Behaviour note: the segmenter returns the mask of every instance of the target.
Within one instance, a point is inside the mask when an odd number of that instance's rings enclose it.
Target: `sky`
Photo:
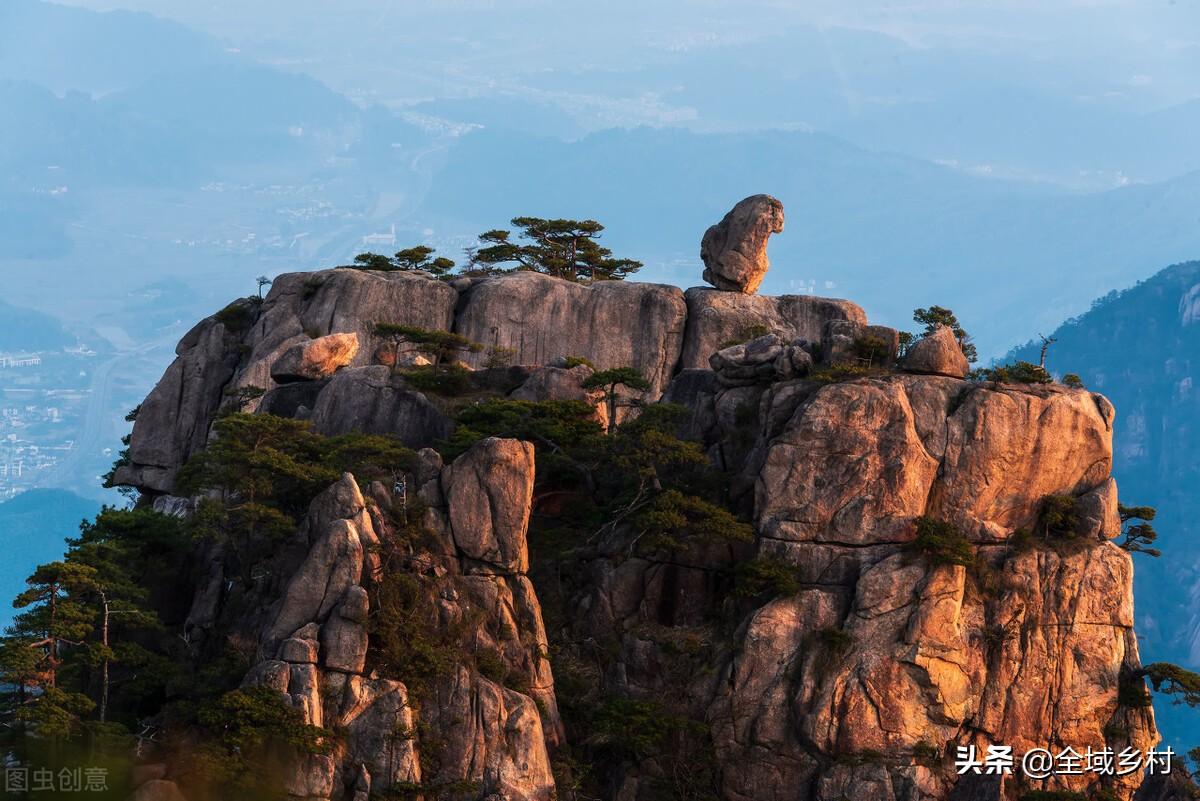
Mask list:
[[[558,0],[415,2],[408,0],[276,0],[197,2],[181,0],[67,0],[92,9],[131,8],[175,19],[209,32],[268,61],[310,72],[350,95],[399,105],[434,95],[474,93],[504,87],[530,93],[538,91],[546,73],[584,70],[629,71],[684,54],[768,41],[802,25],[824,31],[841,28],[878,32],[914,47],[972,51],[978,61],[996,60],[997,72],[1052,88],[1073,87],[1083,94],[1130,109],[1145,110],[1187,101],[1200,91],[1192,79],[1200,67],[1200,0],[1075,0],[971,2],[862,2],[754,0],[736,3],[717,0],[615,1],[601,4]],[[862,55],[832,46],[797,59],[854,60]]]

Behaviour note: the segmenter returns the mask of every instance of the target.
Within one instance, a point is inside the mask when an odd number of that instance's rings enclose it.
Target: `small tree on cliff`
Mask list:
[[[482,346],[461,335],[446,331],[425,329],[414,326],[377,322],[373,327],[374,335],[388,340],[393,347],[395,356],[392,367],[394,373],[398,369],[401,354],[415,352],[427,355],[437,367],[463,353],[476,353],[482,351]]]
[[[1119,504],[1118,508],[1121,521],[1125,527],[1122,532],[1124,538],[1118,546],[1130,552],[1140,552],[1156,558],[1161,555],[1161,551],[1151,545],[1157,540],[1157,533],[1150,522],[1156,517],[1156,509],[1149,506],[1136,506],[1132,507]]]
[[[358,269],[381,271],[404,271],[421,270],[439,277],[446,277],[456,266],[453,260],[443,257],[434,257],[435,249],[424,245],[397,251],[392,257],[370,252],[359,254],[354,258],[354,267]]]
[[[455,268],[455,261],[445,257],[434,257],[435,250],[426,246],[417,246],[417,247],[401,250],[395,253],[392,259],[395,268],[402,271],[415,270],[422,270],[440,277],[445,276]]]
[[[977,350],[970,336],[960,324],[955,314],[949,309],[935,305],[930,307],[915,309],[913,317],[914,321],[925,326],[922,336],[934,332],[940,325],[950,328],[957,340],[961,350],[970,363],[977,362]]]
[[[619,404],[617,388],[621,386],[635,390],[643,391],[649,389],[651,385],[638,371],[630,367],[622,367],[605,370],[595,373],[584,381],[582,386],[586,389],[599,388],[603,390],[608,418],[608,431],[612,431],[616,424],[616,411]]]
[[[528,244],[518,244],[510,231],[498,229],[485,232],[479,236],[480,246],[470,251],[471,267],[484,272],[532,271],[579,282],[622,279],[642,268],[642,263],[634,260],[613,258],[611,250],[603,247],[597,241],[605,226],[593,220],[545,219],[533,217],[516,217],[510,223],[519,230],[515,236]],[[506,270],[498,265],[514,265]]]

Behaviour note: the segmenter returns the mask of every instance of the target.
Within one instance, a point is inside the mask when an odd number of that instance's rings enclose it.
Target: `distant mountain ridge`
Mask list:
[[[1148,659],[1173,659],[1194,668],[1200,665],[1200,488],[1200,412],[1200,260],[1173,265],[1126,289],[1112,292],[1094,302],[1091,309],[1048,333],[1057,340],[1048,351],[1047,367],[1056,374],[1077,373],[1089,388],[1107,395],[1118,411],[1114,429],[1114,472],[1124,504],[1153,505],[1159,512],[1154,524],[1160,535],[1161,559],[1139,559],[1136,588],[1138,627]],[[1165,730],[1172,736],[1195,726],[1171,706],[1158,710]],[[1008,357],[1037,361],[1039,344],[1031,343],[1013,351]]]
[[[161,71],[212,64],[231,59],[231,54],[212,37],[186,26],[147,13],[118,10],[102,12],[34,0],[6,0],[0,7],[0,79],[31,81],[59,93],[72,90],[103,94],[134,86]]]
[[[75,343],[75,338],[66,331],[60,321],[49,315],[38,311],[17,307],[0,300],[0,351],[11,350],[28,350],[55,349]]]

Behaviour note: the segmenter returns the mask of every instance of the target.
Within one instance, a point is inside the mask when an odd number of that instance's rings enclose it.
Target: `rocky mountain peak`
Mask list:
[[[392,479],[363,485],[348,472],[315,497],[240,626],[255,635],[259,653],[243,684],[273,689],[310,724],[346,733],[333,751],[299,759],[287,790],[293,798],[362,800],[374,793],[446,787],[450,798],[529,801],[568,797],[588,774],[592,791],[622,801],[685,797],[681,775],[705,784],[706,797],[761,801],[1015,799],[1030,788],[1132,799],[1142,777],[1061,776],[1020,784],[957,774],[952,757],[958,747],[1148,748],[1158,741],[1152,712],[1120,689],[1141,666],[1133,626],[1131,557],[1108,541],[1121,531],[1112,463],[1113,408],[1103,396],[1075,387],[967,381],[967,360],[952,330],[936,327],[902,354],[897,330],[869,324],[862,309],[846,300],[752,294],[766,269],[766,238],[782,228],[782,206],[767,195],[746,199],[705,235],[705,276],[718,290],[616,281],[581,284],[528,272],[447,282],[425,274],[342,269],[280,275],[262,306],[236,304],[196,326],[137,415],[128,460],[116,475],[168,509],[188,509],[190,501],[169,501],[184,465],[211,444],[214,422],[239,413],[302,421],[318,437],[373,434],[418,452]],[[188,626],[201,640],[222,635],[230,554],[211,551],[208,577],[196,590]],[[422,674],[388,650],[427,636],[470,656]],[[679,473],[704,469],[706,495],[689,496],[662,485],[674,477],[646,466],[646,444]],[[401,363],[401,352],[432,336],[453,334],[439,364]],[[603,482],[628,482],[606,506],[593,505]],[[487,432],[522,425],[523,439]],[[592,471],[605,458],[615,467],[601,480]],[[1048,523],[1048,503],[1069,523]],[[596,762],[570,768],[581,753]]]

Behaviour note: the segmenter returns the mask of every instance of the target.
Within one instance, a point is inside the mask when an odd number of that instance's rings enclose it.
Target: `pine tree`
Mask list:
[[[644,266],[639,261],[614,258],[610,249],[602,247],[597,241],[605,226],[593,220],[547,219],[532,217],[516,217],[510,223],[519,230],[515,236],[528,244],[514,242],[512,232],[501,229],[486,231],[478,237],[482,245],[470,252],[470,265],[477,270],[490,273],[518,270],[533,271],[573,281],[621,280]],[[515,265],[506,271],[497,266],[506,264]]]
[[[83,717],[96,706],[84,693],[70,691],[60,686],[69,649],[77,653],[84,653],[85,639],[90,633],[96,617],[93,609],[84,602],[84,596],[98,587],[96,569],[64,560],[38,566],[26,582],[28,588],[13,601],[14,608],[27,610],[17,615],[4,640],[0,655],[4,676],[14,679],[18,689],[9,710],[14,721],[44,737],[58,738],[70,735],[81,727]]]
[[[1157,540],[1157,533],[1150,522],[1156,517],[1156,511],[1153,507],[1145,506],[1126,506],[1120,503],[1118,507],[1121,523],[1125,526],[1122,532],[1124,539],[1118,546],[1128,551],[1144,553],[1153,557],[1158,557],[1162,552],[1151,546]]]
[[[640,372],[630,367],[620,367],[596,372],[582,383],[583,388],[599,388],[603,390],[608,418],[608,431],[612,431],[616,424],[616,413],[619,400],[617,392],[617,388],[622,386],[630,389],[642,391],[649,389],[651,385]]]
[[[914,321],[925,326],[922,336],[931,333],[941,326],[949,328],[957,340],[961,350],[971,364],[977,361],[977,350],[970,336],[958,321],[956,315],[949,309],[935,305],[930,307],[915,309],[913,317]]]

